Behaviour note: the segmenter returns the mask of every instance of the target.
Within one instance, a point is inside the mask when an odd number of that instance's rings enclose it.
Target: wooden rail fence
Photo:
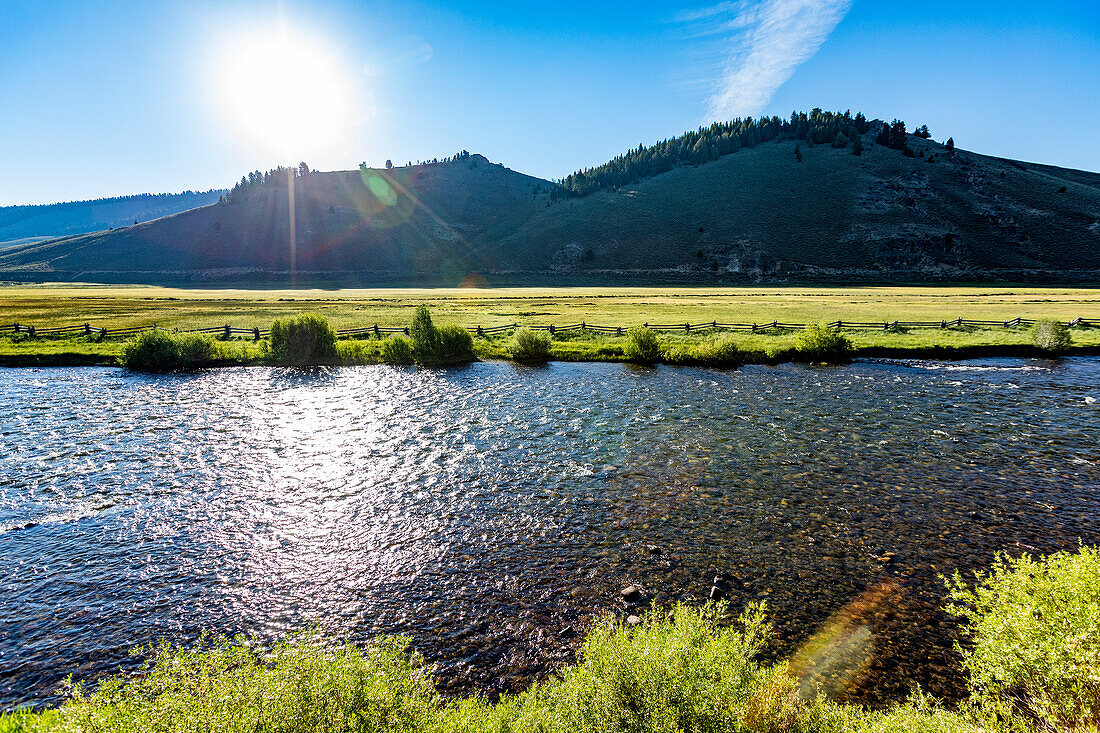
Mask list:
[[[230,325],[195,329],[168,329],[158,325],[118,328],[92,326],[88,323],[69,326],[40,328],[25,324],[13,323],[0,326],[0,333],[25,333],[32,337],[46,336],[95,335],[101,337],[116,337],[129,336],[155,329],[214,335],[227,340],[236,337],[251,338],[257,341],[270,335],[269,329],[234,327]],[[1038,320],[1018,317],[1007,321],[963,319],[932,321],[834,321],[825,325],[836,330],[878,330],[935,328],[990,327],[1016,328],[1034,326]],[[698,323],[643,323],[643,327],[656,331],[682,331],[687,333],[711,330],[728,330],[761,333],[804,330],[808,324],[773,321],[769,323],[726,323],[713,321]],[[600,325],[582,322],[568,325],[534,324],[527,326],[534,330],[547,331],[551,334],[585,331],[623,335],[629,327]],[[336,330],[338,337],[346,337],[410,333],[408,327],[374,325]],[[521,324],[514,323],[489,327],[477,326],[465,328],[471,333],[480,336],[494,336],[519,328]],[[1063,323],[1071,328],[1085,328],[1100,327],[1100,319],[1078,318]]]

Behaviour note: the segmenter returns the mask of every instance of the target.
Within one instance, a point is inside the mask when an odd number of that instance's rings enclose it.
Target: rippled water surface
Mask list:
[[[409,633],[448,691],[517,689],[570,659],[591,617],[624,609],[618,590],[637,583],[655,603],[707,597],[715,572],[725,573],[733,605],[766,599],[781,635],[774,654],[787,654],[835,613],[877,589],[890,588],[887,599],[859,612],[874,641],[870,673],[848,696],[871,703],[902,697],[914,682],[947,697],[959,691],[951,648],[954,623],[942,613],[941,572],[987,564],[995,550],[1047,552],[1100,541],[1100,359],[855,364],[844,368],[748,367],[734,371],[568,363],[533,369],[492,362],[446,371],[370,367],[308,372],[253,367],[153,378],[115,369],[0,369],[0,705],[46,701],[66,674],[87,679],[134,663],[131,647],[163,638],[187,644],[203,631],[255,633],[266,640],[316,621],[355,641],[383,631]]]

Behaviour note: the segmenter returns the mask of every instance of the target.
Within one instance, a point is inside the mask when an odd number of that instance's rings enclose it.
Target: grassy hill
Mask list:
[[[475,155],[445,162],[395,168],[308,174],[294,179],[297,282],[341,284],[577,284],[793,281],[1100,281],[1100,174],[987,157],[911,136],[906,140],[915,157],[876,143],[874,127],[861,137],[863,152],[794,140],[769,141],[699,164],[689,164],[628,184],[563,198],[557,184],[515,172]],[[0,277],[5,279],[167,283],[198,282],[287,283],[291,276],[287,182],[276,176],[272,182],[245,188],[227,204],[213,204],[137,226],[0,249]]]
[[[24,243],[25,239],[43,239],[78,234],[127,226],[137,221],[142,222],[177,213],[217,201],[223,190],[212,190],[203,192],[188,191],[175,194],[142,194],[129,196],[50,204],[0,207],[0,246]]]

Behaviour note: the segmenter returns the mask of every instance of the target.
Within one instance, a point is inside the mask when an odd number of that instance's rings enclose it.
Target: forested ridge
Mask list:
[[[685,164],[698,165],[769,141],[798,140],[811,148],[815,145],[829,145],[839,148],[851,147],[853,155],[862,155],[863,137],[876,123],[869,122],[862,112],[829,112],[816,108],[809,113],[793,111],[789,119],[774,117],[738,118],[728,122],[718,122],[647,147],[642,145],[602,165],[574,172],[561,181],[562,194],[569,196],[583,196],[598,190],[616,190],[625,185],[630,185]],[[892,124],[877,123],[881,130],[877,143],[901,150],[905,147],[907,133],[904,121],[894,120]],[[926,138],[930,136],[927,126],[920,126],[913,134]]]

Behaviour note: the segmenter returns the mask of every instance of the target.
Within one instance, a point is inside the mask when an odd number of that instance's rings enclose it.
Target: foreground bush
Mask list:
[[[473,341],[471,334],[461,327],[453,325],[446,325],[440,328],[434,325],[427,306],[418,306],[409,331],[413,350],[417,360],[426,363],[456,363],[474,360]]]
[[[1015,559],[1000,555],[988,574],[980,574],[976,587],[970,588],[957,573],[948,585],[953,603],[948,609],[965,619],[964,632],[971,643],[960,650],[974,696],[986,708],[1002,714],[1019,714],[1032,721],[1041,730],[1100,730],[1100,548],[1083,548],[1076,553],[1059,553],[1037,560],[1025,555]]]
[[[210,337],[204,335],[173,332],[157,329],[139,334],[124,345],[122,355],[122,364],[132,370],[150,372],[166,372],[198,368],[210,365],[218,361],[221,356],[219,345]]]
[[[799,334],[795,346],[796,354],[801,360],[815,362],[844,363],[850,360],[853,349],[852,344],[849,339],[837,330],[833,330],[823,324],[811,324]]]
[[[638,628],[626,628],[608,618],[591,630],[580,652],[580,662],[555,678],[493,705],[476,698],[451,702],[442,701],[405,639],[387,638],[363,649],[331,643],[314,633],[295,636],[261,655],[246,643],[221,641],[201,651],[180,651],[161,646],[144,675],[107,681],[91,694],[78,685],[62,708],[45,715],[0,719],[0,730],[129,732],[140,731],[389,731],[525,731],[658,732],[813,731],[842,730],[843,713],[825,703],[801,704],[791,695],[794,684],[782,665],[763,666],[754,660],[771,633],[759,606],[749,608],[734,627],[718,624],[723,607],[692,608],[677,605],[670,613],[651,613]]]
[[[551,339],[548,333],[531,329],[523,326],[515,332],[509,351],[512,358],[517,361],[535,363],[544,362],[549,358],[551,343]]]
[[[1072,336],[1066,324],[1053,320],[1037,322],[1033,332],[1033,342],[1039,348],[1052,354],[1057,354],[1067,351],[1072,344]]]
[[[661,356],[661,352],[659,340],[655,332],[643,326],[635,326],[628,329],[627,334],[627,341],[624,348],[624,355],[630,361],[645,364],[651,364],[659,360]]]
[[[821,696],[802,702],[787,663],[763,664],[756,659],[772,636],[761,606],[751,605],[729,626],[724,605],[653,610],[632,628],[607,617],[591,628],[580,650],[577,664],[524,692],[492,704],[479,697],[447,701],[435,691],[428,674],[403,638],[382,638],[360,650],[311,633],[295,636],[262,653],[242,640],[216,642],[197,652],[159,648],[143,674],[108,680],[92,693],[77,685],[60,709],[0,716],[0,733],[190,731],[291,733],[299,731],[465,733],[781,733],[1015,733],[1019,731],[1095,731],[1100,723],[1100,550],[1085,548],[1078,554],[1060,553],[1041,560],[1000,558],[972,590],[957,574],[950,583],[953,611],[963,616],[972,645],[962,651],[974,696],[953,713],[916,691],[907,703],[876,712],[830,703]]]
[[[277,319],[272,323],[270,334],[270,350],[272,361],[282,365],[333,364],[337,359],[336,332],[324,317],[316,314],[302,314],[297,316]]]

